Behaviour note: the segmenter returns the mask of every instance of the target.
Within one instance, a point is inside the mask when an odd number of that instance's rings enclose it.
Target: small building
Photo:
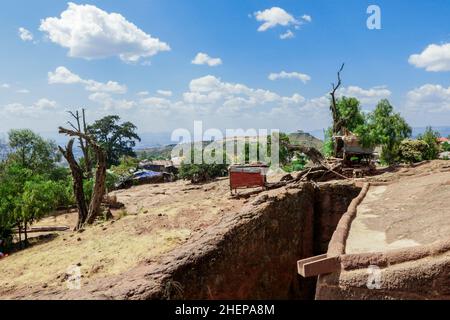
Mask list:
[[[230,188],[231,192],[236,191],[237,193],[237,189],[249,188],[253,188],[260,187],[265,188],[267,183],[267,176],[268,166],[263,164],[251,164],[249,165],[234,165],[230,166],[229,170],[230,184]]]
[[[439,144],[450,143],[450,139],[443,137],[438,138],[437,140]]]
[[[156,172],[178,174],[178,168],[174,166],[173,162],[169,160],[156,160],[152,161],[144,160],[139,163],[139,169],[152,171]]]
[[[374,148],[365,148],[361,145],[358,137],[354,134],[348,130],[344,130],[344,135],[338,136],[334,136],[334,138],[337,150],[337,156],[343,159],[344,163],[351,165],[356,158],[358,163],[365,162],[369,163],[373,159],[374,153]]]

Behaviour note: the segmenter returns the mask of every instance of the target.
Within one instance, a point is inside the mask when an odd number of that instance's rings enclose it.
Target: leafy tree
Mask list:
[[[358,99],[352,97],[348,98],[349,97],[343,97],[337,100],[337,115],[340,122],[340,126],[344,127],[353,132],[359,127],[364,125],[365,123],[364,115],[361,113],[360,103]]]
[[[400,143],[405,139],[411,136],[412,130],[411,128],[399,113],[394,113],[393,107],[387,99],[382,99],[377,105],[374,111],[368,114],[366,120],[366,124],[358,127],[355,132],[361,140],[363,146],[370,147],[377,145],[382,145],[382,153],[381,158],[384,162],[389,164],[393,163],[398,159],[399,147]]]
[[[139,159],[128,156],[124,156],[120,158],[120,161],[118,165],[114,165],[110,168],[113,173],[119,176],[129,176],[131,172],[133,172],[137,170],[139,163]]]
[[[324,143],[322,149],[322,153],[327,157],[332,157],[334,152],[334,145],[332,128],[330,126],[328,129],[324,130],[324,138],[325,136]]]
[[[400,143],[399,150],[400,160],[410,163],[420,162],[420,161],[424,160],[424,157],[429,147],[427,143],[422,140],[418,140],[406,139]]]
[[[9,159],[18,163],[21,167],[29,169],[36,173],[44,173],[54,168],[56,162],[60,160],[60,155],[57,151],[56,145],[54,142],[45,140],[39,135],[28,129],[21,130],[11,130],[9,133],[9,145],[12,150],[9,155]]]
[[[130,122],[119,123],[120,117],[116,115],[109,115],[97,121],[88,127],[89,133],[93,135],[95,139],[105,150],[107,157],[107,166],[118,165],[122,156],[126,156],[137,157],[133,149],[136,145],[136,141],[142,141],[136,132],[137,127]]]
[[[450,151],[450,143],[446,142],[445,141],[442,145],[442,150],[445,152]]]
[[[23,193],[21,197],[21,201],[20,205],[16,210],[16,216],[19,218],[20,222],[23,226],[25,237],[25,243],[28,243],[27,230],[28,226],[44,217],[49,213],[56,209],[58,205],[58,195],[61,191],[60,186],[55,182],[42,180],[35,178],[34,180],[28,181],[25,184]]]
[[[424,160],[430,160],[437,159],[439,154],[440,149],[439,146],[438,139],[440,136],[439,132],[435,131],[430,127],[431,126],[427,127],[424,133],[418,136],[418,139],[424,141],[428,146],[427,150],[425,152],[424,156]]]

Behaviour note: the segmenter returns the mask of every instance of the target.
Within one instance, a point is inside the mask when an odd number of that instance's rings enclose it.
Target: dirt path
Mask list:
[[[450,236],[450,173],[445,170],[441,170],[425,165],[424,167],[411,170],[414,175],[410,176],[410,172],[402,171],[390,185],[371,187],[365,199],[358,208],[358,214],[352,224],[346,247],[346,253],[377,252],[432,243]]]

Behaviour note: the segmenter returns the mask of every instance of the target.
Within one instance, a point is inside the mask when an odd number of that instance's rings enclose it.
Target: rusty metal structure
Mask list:
[[[234,189],[237,194],[237,189],[252,188],[261,187],[265,190],[267,183],[267,176],[268,166],[263,164],[252,164],[248,165],[234,165],[230,166],[229,170],[230,184],[230,190],[232,194]]]

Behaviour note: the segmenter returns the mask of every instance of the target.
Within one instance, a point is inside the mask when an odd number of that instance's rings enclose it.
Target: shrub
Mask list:
[[[424,140],[418,140],[406,139],[401,142],[399,148],[399,152],[400,160],[404,162],[412,163],[419,162],[425,159],[429,148],[429,146]]]
[[[218,177],[226,176],[228,170],[226,164],[188,164],[182,163],[179,173],[179,177],[185,180],[189,180],[193,183],[200,183],[208,181]]]

